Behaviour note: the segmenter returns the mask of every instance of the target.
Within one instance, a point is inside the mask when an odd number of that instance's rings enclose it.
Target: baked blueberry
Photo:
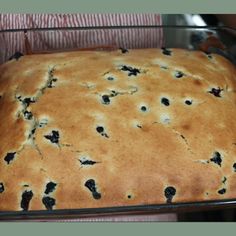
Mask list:
[[[136,68],[133,68],[129,66],[123,65],[121,68],[122,71],[128,71],[128,76],[133,76],[131,75],[137,76],[138,73],[140,73],[140,70]]]
[[[104,128],[102,126],[98,126],[97,128],[96,126],[96,131],[99,133],[103,133],[104,132]]]
[[[92,179],[90,179],[86,181],[84,185],[91,191],[93,198],[98,200],[99,199],[101,198],[101,194],[97,192],[96,185],[95,181]]]
[[[223,188],[217,192],[220,194],[221,194],[221,195],[226,193],[226,189],[224,188]]]
[[[7,164],[11,164],[9,163],[14,159],[16,152],[11,152],[13,153],[7,153],[7,154],[4,159],[7,163]]]
[[[111,92],[110,96],[113,97],[114,97],[118,95],[118,92],[114,91],[116,90],[111,90]]]
[[[178,78],[180,78],[184,76],[184,73],[180,71],[176,71],[175,73],[175,77]]]
[[[172,54],[171,50],[168,49],[164,47],[160,48],[162,49],[162,52],[164,55],[171,56],[171,52]]]
[[[222,91],[224,90],[219,88],[219,87],[217,88],[213,88],[209,91],[207,91],[211,94],[212,94],[217,97],[221,97],[221,93],[220,95],[221,91]]]
[[[170,186],[169,186],[165,188],[164,193],[164,194],[167,199],[167,203],[171,203],[172,200],[176,193],[176,189],[174,187]]]
[[[212,60],[212,56],[210,52],[204,52],[210,60],[211,58]]]
[[[218,165],[221,166],[222,161],[221,154],[219,152],[215,152],[213,155],[213,157],[209,160],[212,162],[213,162]]]
[[[56,200],[53,198],[48,196],[44,196],[42,199],[42,203],[43,203],[47,210],[53,210],[53,206],[56,204]]]
[[[106,78],[108,79],[106,80],[113,81],[114,79],[114,78],[110,76]]]
[[[169,68],[166,66],[161,66],[159,67],[165,70]]]
[[[3,193],[5,189],[3,183],[1,181],[0,186],[0,193]]]
[[[54,130],[53,130],[51,134],[43,136],[45,137],[45,138],[49,140],[53,143],[56,143],[56,145],[59,141],[59,132]]]
[[[103,131],[105,131],[103,127],[101,126],[97,126],[96,129],[97,132],[101,134],[101,135],[107,137],[105,138],[109,138],[109,136]]]
[[[97,163],[96,161],[88,160],[83,160],[79,159],[79,160],[82,166],[83,165],[93,165]]]
[[[224,175],[222,182],[224,185],[226,183],[227,179]]]
[[[53,86],[53,82],[56,82],[57,80],[57,78],[52,78],[52,80],[50,80],[48,84],[48,88],[52,88]]]
[[[17,52],[9,58],[9,60],[16,59],[17,61],[20,57],[24,56],[21,52]]]
[[[34,103],[36,102],[32,99],[28,97],[29,98],[24,98],[23,101],[24,104],[28,107],[30,103]]]
[[[93,192],[92,194],[93,198],[97,200],[101,198],[101,194],[97,192]]]
[[[96,192],[95,181],[92,179],[90,179],[86,181],[85,186],[92,192]]]
[[[22,207],[23,211],[27,211],[29,207],[29,204],[31,200],[33,197],[33,192],[31,191],[32,190],[28,191],[27,190],[23,192],[22,196],[21,205],[21,209]]]
[[[169,99],[163,97],[161,100],[161,103],[166,106],[169,106],[170,104]]]
[[[47,183],[45,192],[43,193],[48,194],[54,191],[56,186],[57,186],[57,184],[53,182],[48,182],[50,183]]]
[[[234,172],[236,172],[236,162],[235,164],[234,162],[233,167]]]
[[[147,111],[147,107],[145,106],[141,106],[140,110],[141,108],[141,111],[146,112]]]
[[[185,104],[188,105],[192,105],[192,101],[190,100],[185,100]]]
[[[102,96],[103,104],[107,105],[110,104],[110,99],[108,95],[104,95]]]
[[[30,112],[26,110],[24,113],[24,115],[25,119],[30,120],[31,120],[33,116],[32,112]]]
[[[124,53],[128,53],[128,50],[124,48],[120,48],[121,52]]]

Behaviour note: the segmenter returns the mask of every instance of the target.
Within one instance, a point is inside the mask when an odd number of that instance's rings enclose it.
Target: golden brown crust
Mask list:
[[[236,111],[235,107],[236,69],[230,62],[218,55],[209,56],[199,51],[191,51],[180,49],[171,49],[171,55],[165,55],[161,49],[138,49],[122,53],[121,51],[103,52],[88,51],[24,56],[17,60],[12,60],[0,66],[0,181],[5,189],[0,194],[0,210],[21,210],[25,207],[29,210],[46,209],[44,197],[50,197],[46,205],[51,203],[53,209],[66,209],[164,203],[168,201],[177,202],[210,200],[236,197],[236,176],[233,165],[236,161]],[[57,184],[45,195],[46,185],[51,182]],[[28,201],[22,203],[22,195],[26,190]]]

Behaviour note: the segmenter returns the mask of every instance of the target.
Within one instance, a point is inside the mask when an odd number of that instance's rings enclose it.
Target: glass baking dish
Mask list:
[[[113,50],[119,48],[123,49],[140,48],[159,48],[163,47],[170,48],[183,48],[193,50],[201,50],[207,53],[217,53],[227,58],[236,65],[236,30],[228,27],[207,27],[185,26],[157,26],[151,25],[149,26],[122,26],[100,27],[53,28],[24,29],[12,30],[4,30],[0,31],[0,64],[5,62],[14,56],[18,57],[16,52],[26,54],[48,53],[72,50]],[[224,200],[162,204],[152,205],[125,206],[117,207],[76,209],[68,210],[66,209],[49,211],[45,210],[41,211],[30,211],[26,212],[22,211],[18,212],[12,211],[0,211],[0,220],[51,219],[60,219],[93,216],[116,215],[124,214],[163,213],[217,209],[223,209],[236,206],[236,199],[224,199]]]

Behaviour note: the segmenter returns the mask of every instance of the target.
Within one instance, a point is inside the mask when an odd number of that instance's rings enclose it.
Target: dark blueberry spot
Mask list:
[[[83,165],[93,165],[97,163],[96,161],[88,160],[79,160],[82,166]]]
[[[97,192],[92,192],[93,198],[97,200],[101,198],[101,194]]]
[[[141,111],[146,112],[144,111],[148,111],[147,110],[146,106],[141,106]]]
[[[9,58],[9,60],[16,59],[17,61],[20,57],[25,56],[20,52],[16,52],[14,55]]]
[[[137,125],[138,128],[142,128],[142,126],[141,125]]]
[[[233,166],[234,172],[236,172],[236,163],[234,163]]]
[[[178,78],[180,78],[184,76],[183,72],[179,71],[176,71],[175,73],[175,77]]]
[[[224,177],[222,181],[223,184],[225,184],[227,180],[228,179],[224,176]]]
[[[133,197],[130,195],[127,196],[129,200],[130,199]]]
[[[7,153],[7,154],[4,159],[7,163],[8,164],[14,159],[16,152],[12,152],[14,153]]]
[[[29,187],[29,185],[28,184],[24,184],[23,187]]]
[[[35,129],[37,128],[33,128],[31,131],[32,136],[35,132],[37,130]]]
[[[161,68],[166,70],[167,69],[169,68],[165,66],[160,66]]]
[[[160,48],[162,49],[162,52],[164,55],[171,56],[171,50],[168,49],[164,47]]]
[[[95,181],[92,179],[90,179],[86,181],[85,186],[92,192],[96,192]]]
[[[128,50],[124,48],[120,48],[121,52],[124,53],[128,53]]]
[[[165,106],[169,106],[170,104],[169,100],[166,98],[162,98],[161,101],[161,103],[165,105]]]
[[[42,199],[42,203],[43,203],[47,210],[53,210],[53,206],[56,204],[56,200],[53,198],[48,196],[44,196]]]
[[[185,103],[187,105],[191,105],[192,103],[192,101],[188,100],[186,100]]]
[[[101,135],[107,138],[109,138],[109,137],[106,133],[102,133]]]
[[[220,194],[225,194],[226,193],[226,189],[224,188],[223,188],[217,192]]]
[[[0,193],[3,193],[4,191],[4,187],[3,183],[0,183]]]
[[[33,196],[33,192],[31,190],[29,191],[24,191],[22,195],[21,206],[21,208],[24,210],[22,211],[27,211],[29,207],[29,204]]]
[[[104,132],[104,128],[102,126],[98,126],[96,129],[98,133],[103,133]]]
[[[107,76],[107,80],[113,81],[114,79],[114,78],[109,76],[108,78]]]
[[[47,183],[45,192],[43,193],[48,194],[49,194],[49,193],[54,191],[56,186],[57,186],[57,184],[53,182],[48,182],[50,183]]]
[[[30,139],[34,134],[36,130],[36,128],[33,128],[30,133],[28,137]]]
[[[101,198],[101,194],[97,192],[95,181],[92,179],[90,179],[85,182],[85,187],[87,187],[91,192],[94,198],[95,199],[99,199]]]
[[[57,80],[57,78],[52,78],[52,80],[50,80],[48,84],[48,88],[52,88],[53,86],[53,82],[56,82]]]
[[[217,88],[212,88],[211,91],[207,91],[217,97],[221,97],[220,93],[222,93],[220,92],[224,90],[223,89]]]
[[[96,126],[96,131],[102,135],[103,136],[107,138],[109,138],[109,136],[104,132],[104,128],[102,126],[98,126],[97,128]]]
[[[135,77],[139,72],[140,74],[140,70],[136,68],[133,68],[129,66],[123,65],[125,66],[122,66],[121,70],[124,71],[128,71],[128,76],[130,76],[134,75]]]
[[[211,52],[204,52],[210,60],[211,59],[213,58],[211,54],[209,53]]]
[[[110,100],[108,95],[104,95],[102,96],[103,104],[109,105],[107,104],[110,104]]]
[[[213,157],[209,160],[215,163],[220,166],[221,166],[222,161],[221,154],[219,152],[215,152],[213,155]]]
[[[118,95],[118,93],[116,91],[112,90],[111,91],[111,95],[109,96],[113,97]]]
[[[43,136],[47,139],[48,139],[53,143],[58,143],[59,141],[59,132],[58,131],[54,131],[53,129],[52,134],[47,135]]]
[[[35,101],[30,98],[24,98],[23,103],[28,107],[30,103],[35,103]]]
[[[32,112],[26,111],[25,110],[24,115],[25,119],[30,120],[31,120],[33,116]]]
[[[176,193],[176,189],[174,187],[170,186],[168,186],[164,191],[165,196],[167,199],[167,203],[171,203],[172,199]]]

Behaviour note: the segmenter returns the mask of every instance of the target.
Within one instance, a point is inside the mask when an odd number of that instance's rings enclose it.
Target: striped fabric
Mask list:
[[[91,26],[105,26],[128,25],[161,25],[161,14],[86,14],[80,13],[82,14],[0,14],[0,29],[12,29],[33,28],[56,27],[68,27]]]
[[[105,29],[73,30],[58,30],[36,31],[28,31],[27,35],[33,51],[40,51],[62,49],[66,49],[87,48],[101,46],[110,46],[128,48],[162,47],[162,43],[163,31],[159,28],[128,28],[126,29]],[[0,30],[11,29],[47,28],[76,27],[111,26],[119,26],[158,25],[162,25],[161,14],[0,14]],[[17,51],[23,52],[25,51],[24,42],[24,32],[6,32],[4,33],[0,33],[0,47],[1,53],[0,58],[0,62],[4,62],[6,60]]]

